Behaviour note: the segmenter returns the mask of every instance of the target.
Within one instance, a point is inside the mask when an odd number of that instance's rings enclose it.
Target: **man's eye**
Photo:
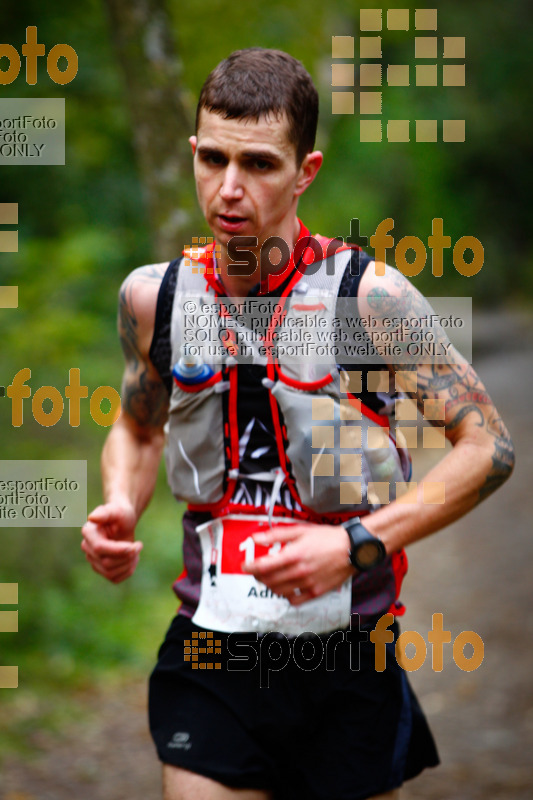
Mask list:
[[[270,169],[272,165],[271,166],[271,162],[262,159],[258,159],[254,161],[254,166],[260,171],[266,171]]]
[[[222,155],[214,153],[208,153],[204,155],[202,160],[206,163],[215,166],[221,166],[224,162],[224,158]]]

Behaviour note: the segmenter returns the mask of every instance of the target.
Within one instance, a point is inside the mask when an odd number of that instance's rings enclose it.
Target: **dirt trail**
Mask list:
[[[515,316],[499,314],[477,317],[475,335],[475,365],[512,432],[517,452],[517,469],[510,483],[459,523],[410,549],[410,569],[402,596],[409,610],[402,623],[403,630],[418,631],[426,640],[433,612],[442,613],[453,640],[462,630],[473,630],[483,638],[486,658],[476,671],[462,672],[454,662],[449,644],[442,673],[432,672],[430,650],[422,668],[410,677],[429,718],[441,753],[442,765],[404,787],[402,800],[530,800],[533,795],[533,627],[532,534],[533,424],[528,403],[533,394],[533,372],[531,362],[533,331],[531,324]],[[160,800],[160,774],[145,724],[145,684],[126,685],[119,696],[98,695],[90,700],[90,717],[79,724],[73,721],[60,741],[36,738],[37,757],[30,762],[10,758],[2,767],[0,800]],[[426,465],[421,452],[415,458],[418,475]]]

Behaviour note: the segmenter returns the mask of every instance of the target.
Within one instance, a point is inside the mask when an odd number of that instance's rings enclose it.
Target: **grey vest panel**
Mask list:
[[[301,391],[278,381],[271,390],[283,413],[288,439],[287,453],[302,501],[307,506],[319,513],[357,511],[379,507],[384,482],[388,487],[389,502],[395,498],[396,482],[405,481],[401,458],[392,438],[380,434],[384,429],[371,419],[357,413],[345,398],[342,406],[339,375],[319,391]],[[387,445],[377,448],[371,448],[373,434],[368,434],[373,428]]]
[[[175,384],[171,395],[166,449],[165,454],[168,480],[171,488],[177,499],[197,504],[217,502],[222,496],[222,483],[224,475],[224,447],[222,407],[220,394],[216,392],[217,384],[193,393],[185,391]]]
[[[367,433],[381,427],[371,416],[361,415],[349,402],[341,384],[334,356],[323,359],[321,364],[292,354],[289,349],[278,358],[277,380],[269,387],[282,413],[287,433],[286,451],[303,505],[320,514],[340,512],[356,512],[379,507],[384,490],[372,484],[388,484],[389,501],[394,499],[396,482],[406,480],[409,470],[408,451],[398,450],[392,439]],[[222,498],[225,472],[222,399],[220,391],[228,388],[222,383],[187,393],[174,383],[171,399],[166,460],[169,483],[176,497],[194,504],[213,503]],[[295,286],[288,300],[286,317],[278,329],[278,340],[290,336],[291,322],[318,301],[326,321],[323,330],[331,330],[340,284],[352,252],[348,250],[312,265]],[[178,362],[183,337],[187,335],[185,312],[187,297],[195,303],[205,302],[206,320],[202,320],[206,330],[217,332],[219,324],[212,290],[205,291],[205,279],[186,268],[180,270],[172,317],[172,364]],[[213,370],[220,369],[213,358]]]
[[[168,482],[176,498],[193,504],[214,503],[221,499],[225,466],[224,455],[223,417],[221,396],[218,390],[220,383],[208,387],[196,386],[193,391],[186,391],[173,382],[167,427],[167,443],[165,454]],[[183,340],[182,333],[186,326],[186,307],[187,297],[201,297],[214,300],[214,293],[205,291],[206,282],[201,274],[195,274],[184,264],[179,272],[174,301],[171,326],[172,366],[179,360]]]
[[[283,414],[287,433],[287,453],[302,502],[318,513],[358,511],[376,508],[387,493],[389,502],[395,498],[396,482],[404,482],[410,469],[408,456],[397,449],[394,440],[383,433],[392,421],[386,416],[381,417],[383,426],[350,403],[346,384],[342,385],[335,356],[331,355],[320,361],[295,357],[280,358],[278,374],[280,378],[271,389]],[[298,315],[306,315],[306,300],[310,308],[319,308],[313,319],[315,330],[326,332],[330,343],[336,329],[333,323],[337,313],[337,301],[340,284],[352,251],[337,253],[334,265],[322,261],[320,270],[311,276],[305,275],[290,299],[291,305],[280,331],[290,330],[291,322],[297,324]],[[331,381],[317,388],[309,384],[326,380],[330,375]],[[358,302],[353,298],[353,311],[356,316]],[[381,363],[376,369],[385,367]]]

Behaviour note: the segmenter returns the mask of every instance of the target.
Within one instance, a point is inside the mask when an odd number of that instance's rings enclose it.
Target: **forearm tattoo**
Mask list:
[[[444,426],[449,434],[458,428],[466,417],[470,415],[470,421],[487,432],[492,440],[492,465],[479,492],[478,502],[490,494],[508,478],[514,468],[514,451],[511,438],[489,395],[474,369],[454,350],[442,326],[432,326],[437,343],[444,345],[447,356],[446,363],[421,364],[407,358],[403,364],[395,363],[394,369],[413,374],[412,387],[406,386],[406,392],[412,396],[421,412],[424,412],[424,400],[444,400],[445,410],[444,419],[430,421],[434,425]],[[383,286],[372,288],[367,299],[379,331],[381,320],[392,315],[409,319],[419,319],[433,313],[428,301],[397,271],[392,269],[387,272],[389,291]],[[402,347],[407,346],[409,340],[406,336]],[[374,345],[379,353],[379,342]],[[402,337],[396,343],[402,345]],[[372,328],[368,333],[372,339]]]

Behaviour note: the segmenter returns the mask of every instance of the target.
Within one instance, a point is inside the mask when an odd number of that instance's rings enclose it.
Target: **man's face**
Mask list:
[[[287,139],[288,122],[285,115],[279,118],[262,118],[258,121],[225,119],[221,115],[202,109],[200,116],[197,136],[190,137],[194,155],[194,168],[199,205],[218,243],[225,245],[234,236],[256,236],[260,245],[270,236],[276,235],[292,240],[298,198],[313,179],[323,159],[319,153],[308,154],[299,167],[296,162],[296,147]]]

